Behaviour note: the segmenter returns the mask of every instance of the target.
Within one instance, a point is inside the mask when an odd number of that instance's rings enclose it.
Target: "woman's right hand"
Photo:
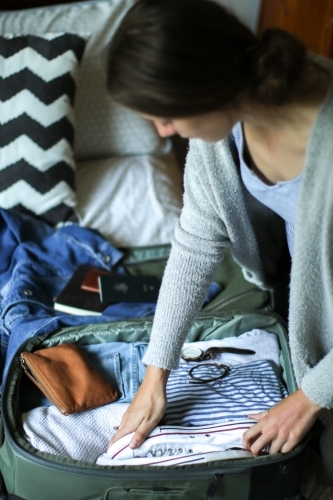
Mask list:
[[[158,424],[163,417],[167,406],[166,391],[166,385],[170,371],[152,366],[147,366],[144,379],[138,391],[134,397],[129,407],[123,416],[122,420],[116,432],[109,443],[108,448],[115,442],[122,437],[133,432],[134,434],[129,445],[133,450],[142,444],[148,435]]]

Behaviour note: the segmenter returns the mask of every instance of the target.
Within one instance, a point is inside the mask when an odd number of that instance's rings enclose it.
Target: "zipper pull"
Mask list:
[[[19,360],[22,368],[26,373],[28,376],[35,380],[38,385],[40,385],[38,381],[31,371],[29,367],[22,354],[19,356]]]
[[[217,492],[219,480],[219,479],[224,476],[221,474],[214,474],[211,482],[206,493],[207,498],[211,498],[215,497],[216,492]]]
[[[27,370],[27,366],[23,356],[24,355],[20,354],[19,359],[21,365],[24,370]]]

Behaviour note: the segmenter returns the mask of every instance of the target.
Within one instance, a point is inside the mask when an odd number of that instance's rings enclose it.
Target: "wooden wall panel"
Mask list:
[[[276,26],[287,30],[302,39],[311,51],[333,57],[333,0],[262,0],[262,4],[258,30],[259,32],[268,27]]]

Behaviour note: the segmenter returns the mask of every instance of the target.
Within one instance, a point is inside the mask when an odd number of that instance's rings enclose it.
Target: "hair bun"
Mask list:
[[[276,28],[269,28],[264,31],[258,41],[256,48],[253,52],[253,73],[252,96],[255,100],[265,104],[278,105],[288,101],[291,97],[294,85],[305,67],[307,52],[303,43],[295,37],[287,32]]]

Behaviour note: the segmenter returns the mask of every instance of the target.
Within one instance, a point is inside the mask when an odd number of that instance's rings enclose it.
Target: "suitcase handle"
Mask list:
[[[203,479],[194,478],[191,480],[184,475],[183,480],[176,479],[167,474],[160,486],[154,484],[143,487],[137,484],[129,485],[125,487],[117,486],[110,488],[106,493],[105,500],[144,500],[183,500],[208,500],[212,499],[221,500],[248,500],[250,491],[251,475],[249,471],[238,470],[236,473],[216,473],[211,475],[211,479],[207,478]],[[174,480],[173,487],[164,487],[162,483],[167,484]]]

